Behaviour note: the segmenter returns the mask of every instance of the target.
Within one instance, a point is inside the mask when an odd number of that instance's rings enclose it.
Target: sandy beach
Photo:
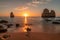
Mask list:
[[[22,32],[18,33],[7,33],[11,36],[6,39],[7,40],[60,40],[60,33],[44,33],[36,32],[32,32],[29,34],[29,38],[27,35],[26,37],[26,33]]]

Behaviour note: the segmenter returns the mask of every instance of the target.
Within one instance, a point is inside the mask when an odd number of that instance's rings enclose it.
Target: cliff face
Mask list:
[[[41,17],[44,18],[55,18],[56,14],[55,16],[55,11],[53,10],[52,9],[50,13],[49,11],[46,7],[43,11],[43,12]]]

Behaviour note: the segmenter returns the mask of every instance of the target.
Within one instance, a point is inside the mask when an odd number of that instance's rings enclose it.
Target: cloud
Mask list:
[[[33,0],[29,3],[27,3],[27,5],[36,7],[36,6],[44,4],[46,4],[52,0]]]
[[[15,10],[19,10],[22,11],[28,9],[30,7],[24,6],[20,7],[15,8]]]
[[[52,1],[50,0],[33,0],[29,2],[24,3],[26,4],[22,6],[20,6],[15,8],[15,10],[20,10],[21,11],[29,9],[31,7],[38,7],[40,5],[47,4]],[[25,0],[25,1],[26,1],[27,0]]]

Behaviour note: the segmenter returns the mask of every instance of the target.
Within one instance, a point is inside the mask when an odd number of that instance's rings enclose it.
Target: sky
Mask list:
[[[0,0],[0,16],[9,16],[10,12],[13,12],[15,16],[23,16],[24,13],[26,13],[30,16],[41,16],[42,13],[44,8],[48,8],[50,10],[48,11],[55,10],[56,14],[56,16],[60,16],[60,0]]]

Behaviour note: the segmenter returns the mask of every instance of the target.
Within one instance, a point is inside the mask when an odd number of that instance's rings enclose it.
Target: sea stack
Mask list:
[[[10,14],[10,18],[14,18],[14,15],[12,11]]]
[[[48,20],[56,17],[55,12],[56,11],[52,10],[51,11],[50,13],[49,11],[46,7],[43,11],[42,16],[41,16],[43,19]]]
[[[10,14],[10,23],[13,24],[14,22],[14,15],[12,11]]]

